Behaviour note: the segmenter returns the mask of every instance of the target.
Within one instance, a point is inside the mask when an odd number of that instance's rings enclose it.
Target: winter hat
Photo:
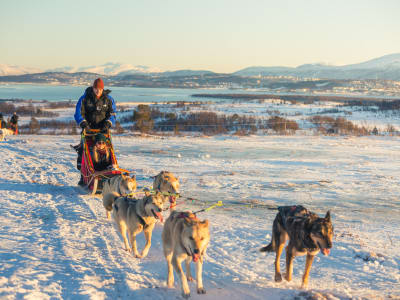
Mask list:
[[[104,83],[102,79],[100,78],[98,78],[94,81],[93,86],[95,88],[105,89],[104,88]]]
[[[96,143],[100,141],[107,142],[107,139],[103,134],[99,133],[95,136],[95,141]]]

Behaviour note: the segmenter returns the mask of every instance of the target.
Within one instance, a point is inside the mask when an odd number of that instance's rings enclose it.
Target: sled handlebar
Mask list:
[[[99,129],[90,129],[90,131],[87,131],[85,128],[83,131],[83,135],[86,136],[94,136],[99,133],[102,131]],[[106,133],[105,133],[108,137],[109,131]]]

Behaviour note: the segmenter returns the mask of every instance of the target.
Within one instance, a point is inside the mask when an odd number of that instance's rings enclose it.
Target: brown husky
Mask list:
[[[190,269],[190,263],[193,259],[196,265],[197,293],[202,294],[206,293],[202,281],[202,271],[203,257],[206,251],[210,239],[209,230],[209,225],[208,220],[200,221],[192,212],[183,212],[173,211],[165,223],[162,234],[162,238],[164,254],[166,258],[168,267],[167,282],[168,287],[172,288],[174,284],[173,268],[180,276],[183,296],[187,299],[190,295],[190,291],[187,280],[193,281]],[[182,269],[181,262],[186,260],[186,276]]]
[[[172,194],[168,196],[163,194],[164,200],[165,203],[169,198],[170,206],[170,211],[176,210],[175,209],[176,203],[176,199],[179,195],[179,188],[180,186],[179,179],[174,176],[171,172],[165,171],[161,171],[159,174],[154,177],[153,188],[154,191],[159,191],[162,193],[168,193]]]
[[[156,193],[155,195],[149,195],[149,194],[138,200],[133,198],[126,197],[119,197],[114,201],[113,210],[113,217],[124,240],[124,243],[127,251],[132,252],[138,258],[142,258],[146,257],[151,246],[151,242],[152,232],[158,219],[163,223],[162,210],[163,200],[160,193]],[[136,242],[136,235],[142,231],[144,231],[146,240],[146,244],[141,254],[138,253]],[[127,232],[130,240],[131,248],[129,246],[127,236]]]
[[[136,178],[134,174],[132,177],[122,174],[121,175],[115,176],[110,179],[106,180],[103,185],[102,195],[103,197],[103,205],[106,210],[106,215],[109,220],[111,216],[110,213],[112,210],[113,203],[115,198],[127,195],[135,191],[137,187]]]
[[[292,281],[293,261],[295,257],[307,254],[305,270],[302,280],[302,287],[306,287],[308,283],[309,272],[315,255],[320,251],[325,255],[329,255],[332,246],[333,228],[329,210],[326,214],[324,218],[319,217],[302,206],[288,206],[278,207],[279,211],[273,223],[271,243],[267,246],[260,249],[261,252],[276,252],[275,267],[275,281],[280,282],[282,278],[280,271],[280,258],[285,242],[289,239],[288,245],[286,248],[286,273],[285,280]]]

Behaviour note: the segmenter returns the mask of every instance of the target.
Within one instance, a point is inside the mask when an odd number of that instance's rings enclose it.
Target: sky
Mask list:
[[[72,0],[65,1],[61,0],[15,0],[11,1],[0,1],[0,64],[14,65],[44,69],[68,66],[78,67],[100,65],[109,62],[142,65],[163,70],[193,69],[220,72],[232,72],[251,66],[297,66],[307,63],[322,63],[341,65],[357,63],[385,55],[400,52],[400,1],[394,0],[292,0],[240,0],[116,0],[112,1]]]

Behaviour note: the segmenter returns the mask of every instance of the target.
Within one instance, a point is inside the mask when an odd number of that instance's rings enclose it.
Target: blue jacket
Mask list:
[[[75,120],[79,126],[82,121],[86,120],[92,129],[98,129],[103,127],[105,122],[109,122],[114,126],[116,120],[115,115],[116,107],[114,99],[109,95],[110,90],[104,90],[102,96],[98,99],[95,98],[92,87],[88,87],[83,95],[79,99],[76,108],[74,116]]]

